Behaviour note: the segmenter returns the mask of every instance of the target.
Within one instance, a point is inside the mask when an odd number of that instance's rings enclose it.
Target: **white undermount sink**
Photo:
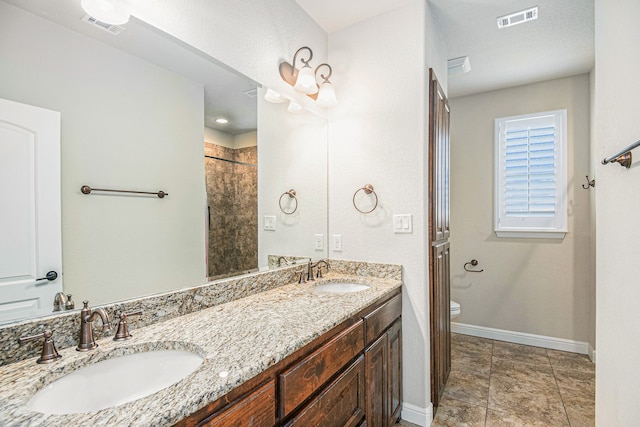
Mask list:
[[[316,290],[324,292],[337,293],[349,293],[358,292],[370,289],[369,285],[362,284],[348,283],[330,283],[319,285],[315,287]]]
[[[157,392],[178,382],[193,372],[201,365],[203,358],[192,352],[177,350],[160,350],[136,353],[105,360],[83,368],[64,376],[41,389],[30,399],[26,406],[31,409],[46,414],[67,414],[91,412],[130,402]]]

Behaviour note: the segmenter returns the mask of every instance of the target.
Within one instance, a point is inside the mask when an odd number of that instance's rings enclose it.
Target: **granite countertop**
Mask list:
[[[0,367],[0,426],[70,426],[91,425],[128,426],[171,425],[225,394],[281,360],[382,297],[391,293],[402,285],[400,280],[355,276],[331,273],[323,279],[304,284],[291,284],[145,327],[130,330],[134,338],[124,342],[115,342],[108,338],[99,340],[97,349],[87,353],[76,352],[74,348],[61,349],[62,360],[48,365],[37,365],[34,358]],[[198,369],[180,382],[147,397],[111,408],[89,413],[65,415],[45,415],[29,409],[24,405],[36,391],[59,378],[84,366],[120,355],[155,349],[170,349],[189,350],[203,357],[204,361]],[[369,284],[372,288],[356,293],[331,293],[314,290],[315,285],[337,281]],[[92,390],[78,390],[78,393],[90,393]]]

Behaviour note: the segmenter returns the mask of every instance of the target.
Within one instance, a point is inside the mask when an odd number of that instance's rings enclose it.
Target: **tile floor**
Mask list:
[[[452,334],[452,369],[439,407],[431,427],[467,426],[471,427],[498,426],[534,426],[554,427],[559,426],[581,427],[594,426],[595,410],[595,365],[584,355],[516,344],[457,334]]]

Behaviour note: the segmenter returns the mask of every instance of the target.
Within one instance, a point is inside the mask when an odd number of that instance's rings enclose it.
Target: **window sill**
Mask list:
[[[496,236],[499,238],[528,238],[551,239],[563,239],[568,231],[542,231],[520,230],[495,230]]]

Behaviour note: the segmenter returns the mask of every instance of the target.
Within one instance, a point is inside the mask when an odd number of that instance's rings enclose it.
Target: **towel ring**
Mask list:
[[[374,189],[373,185],[369,184],[366,184],[365,186],[359,189],[354,193],[353,198],[353,204],[356,210],[360,212],[360,213],[367,214],[373,212],[376,208],[378,204],[378,197]],[[360,191],[364,191],[365,194],[372,194],[375,198],[375,203],[373,207],[373,208],[368,211],[364,211],[360,209],[357,205],[355,200],[357,195]]]
[[[280,209],[284,214],[289,215],[295,213],[298,207],[298,203],[296,195],[296,191],[294,189],[290,189],[290,190],[285,192],[280,196],[279,201],[279,205]],[[282,200],[285,195],[288,195],[290,199],[294,199],[295,203],[294,209],[290,211],[286,211],[283,207],[282,204]]]
[[[467,266],[470,265],[474,267],[478,265],[478,261],[476,259],[472,259],[470,262],[466,262],[463,267],[465,271],[479,273],[484,271],[484,269],[476,270],[468,268]]]

